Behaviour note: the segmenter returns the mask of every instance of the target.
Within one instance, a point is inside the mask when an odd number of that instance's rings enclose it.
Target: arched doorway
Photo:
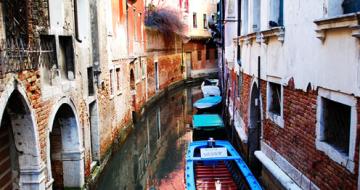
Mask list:
[[[22,94],[18,90],[14,90],[10,95],[2,114],[0,129],[0,186],[4,189],[45,189],[45,180],[43,172],[44,166],[41,161],[36,128],[34,120],[34,116],[31,112],[27,103]]]
[[[79,130],[77,119],[72,106],[68,104],[64,103],[58,109],[52,122],[52,126],[50,134],[50,148],[51,170],[52,176],[54,180],[53,187],[54,189],[73,188],[81,188],[84,183],[84,173],[83,150],[80,139]]]
[[[254,83],[252,87],[251,95],[250,100],[250,115],[248,141],[248,160],[250,168],[251,168],[255,175],[259,176],[261,171],[261,164],[257,159],[254,154],[255,151],[260,149],[260,145],[261,123],[261,115],[260,111],[261,111],[259,95],[259,91],[258,87],[256,83]]]
[[[130,88],[131,90],[135,90],[135,78],[133,69],[131,69],[130,72]]]

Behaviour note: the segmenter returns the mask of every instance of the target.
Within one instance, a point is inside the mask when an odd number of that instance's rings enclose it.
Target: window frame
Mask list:
[[[207,15],[205,14],[203,14],[203,29],[208,29],[207,22]]]
[[[116,89],[117,95],[118,95],[122,94],[121,85],[121,69],[122,68],[119,67],[115,68],[116,82]]]
[[[193,28],[197,28],[197,13],[195,12],[193,12]]]
[[[356,141],[357,119],[357,108],[356,104],[357,102],[356,98],[350,95],[345,94],[321,88],[318,91],[317,103],[316,122],[316,138],[315,142],[317,150],[324,152],[328,157],[339,164],[344,167],[352,173],[356,172],[355,171],[355,155]],[[324,141],[324,131],[325,131],[322,120],[323,106],[323,102],[322,98],[325,98],[351,107],[350,115],[351,113],[350,120],[350,127],[349,151],[348,156],[342,153],[330,144]]]
[[[275,78],[271,77],[272,78],[268,78],[267,85],[267,96],[266,101],[267,99],[266,108],[266,118],[271,120],[272,121],[278,126],[282,128],[284,128],[283,109],[283,96],[284,98],[283,91],[283,86],[281,83],[279,78]],[[280,85],[280,99],[281,97],[280,104],[280,115],[277,115],[277,114],[270,111],[270,104],[272,99],[271,97],[272,91],[271,93],[270,83]]]
[[[110,92],[110,98],[113,98],[115,94],[114,81],[114,70],[112,67],[109,71],[109,84],[110,90],[109,88]]]

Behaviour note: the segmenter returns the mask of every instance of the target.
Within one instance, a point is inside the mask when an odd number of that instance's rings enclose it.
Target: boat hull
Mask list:
[[[242,189],[261,190],[262,188],[245,163],[240,156],[228,141],[216,140],[218,141],[196,141],[189,143],[186,155],[186,166],[185,170],[186,186],[187,190],[218,189]],[[206,151],[212,150],[214,152],[210,154],[202,154]],[[218,149],[222,149],[222,154],[215,153]]]

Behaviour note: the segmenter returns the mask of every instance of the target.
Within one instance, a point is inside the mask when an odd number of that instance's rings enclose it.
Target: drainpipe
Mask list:
[[[223,82],[223,87],[225,86],[224,81],[225,83],[225,74],[224,57],[224,27],[223,22],[224,18],[223,14],[224,16],[224,10],[223,6],[224,0],[220,0],[220,18],[221,34],[222,54],[222,73],[223,77],[222,84]],[[227,90],[226,88],[225,91]]]
[[[78,9],[77,0],[74,0],[74,12],[75,28],[75,38],[80,44],[82,41],[79,36],[78,18]]]
[[[261,58],[262,57],[258,56],[258,89],[259,87],[258,94],[259,101],[258,104],[259,102],[259,107],[258,109],[260,110],[258,116],[258,121],[259,123],[257,127],[259,127],[258,134],[258,141],[259,143],[257,149],[260,150],[260,146],[261,134],[262,133],[261,130],[261,102],[260,104],[261,96],[261,67],[260,69],[261,63]]]
[[[241,1],[238,1],[238,7],[237,22],[238,20],[237,24],[238,22],[237,31],[237,45],[236,43],[237,47],[237,60],[240,67],[241,67],[240,52],[239,37],[241,34]]]

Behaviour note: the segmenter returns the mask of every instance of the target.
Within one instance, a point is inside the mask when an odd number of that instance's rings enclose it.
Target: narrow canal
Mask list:
[[[145,112],[134,128],[124,145],[115,152],[102,173],[95,189],[119,190],[134,189],[138,190],[147,189],[185,189],[184,182],[184,157],[187,144],[192,139],[192,133],[190,128],[191,118],[194,111],[192,107],[193,102],[202,97],[200,86],[188,87],[173,91],[171,91],[147,110]]]

